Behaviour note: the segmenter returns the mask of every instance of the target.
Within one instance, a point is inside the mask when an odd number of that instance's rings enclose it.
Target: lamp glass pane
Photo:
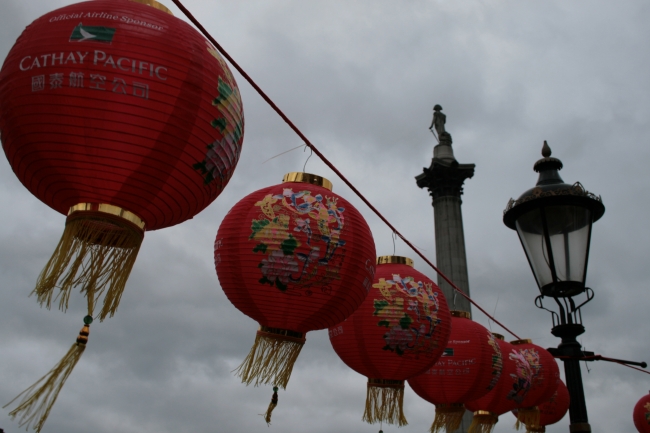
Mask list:
[[[553,282],[552,274],[546,244],[544,238],[544,232],[540,210],[534,209],[519,217],[516,221],[516,228],[536,280],[540,288],[547,284]]]
[[[550,206],[544,208],[556,272],[558,281],[572,281],[584,283],[585,275],[585,265],[588,255],[588,246],[592,220],[591,211],[587,208],[575,206]]]

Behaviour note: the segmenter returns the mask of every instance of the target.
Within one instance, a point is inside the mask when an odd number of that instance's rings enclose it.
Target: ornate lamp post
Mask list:
[[[589,192],[578,182],[572,185],[565,184],[557,172],[564,166],[560,160],[551,157],[551,148],[544,142],[541,159],[535,163],[534,170],[540,174],[535,187],[528,190],[516,200],[510,200],[504,213],[504,224],[517,232],[541,293],[534,301],[537,307],[551,312],[553,323],[551,333],[562,340],[558,348],[549,350],[555,357],[563,360],[567,385],[571,397],[570,410],[570,432],[590,432],[579,361],[608,360],[647,367],[645,363],[608,359],[582,350],[576,338],[584,332],[580,308],[594,298],[594,292],[585,285],[592,224],[603,216],[605,209],[600,197]],[[558,306],[558,312],[544,308],[543,301],[546,296],[552,298]],[[584,301],[577,304],[573,297],[584,295]]]

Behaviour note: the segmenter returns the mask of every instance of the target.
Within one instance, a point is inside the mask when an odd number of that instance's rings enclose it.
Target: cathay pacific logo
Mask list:
[[[91,41],[106,43],[111,43],[116,29],[102,26],[83,26],[81,22],[74,28],[70,37],[70,41],[82,42]]]

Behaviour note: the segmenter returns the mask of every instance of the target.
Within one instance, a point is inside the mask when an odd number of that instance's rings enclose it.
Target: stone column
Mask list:
[[[469,296],[469,288],[467,264],[461,206],[464,180],[473,177],[475,164],[459,164],[454,157],[451,145],[451,136],[446,133],[441,135],[441,143],[434,148],[434,155],[430,168],[424,168],[422,173],[416,177],[417,185],[421,188],[427,188],[432,199],[432,204],[434,208],[434,216],[436,251],[436,265],[456,286]],[[471,312],[471,304],[451,287],[448,283],[438,276],[438,283],[446,298],[450,309]],[[472,412],[466,411],[460,427],[455,433],[467,433],[472,421]]]
[[[416,177],[417,185],[421,188],[427,188],[432,199],[432,204],[434,208],[434,217],[437,267],[465,293],[470,295],[461,205],[461,197],[465,179],[473,177],[475,164],[459,164],[454,157],[451,145],[444,142],[434,148],[434,156],[430,168],[423,168],[423,173]],[[455,294],[451,286],[438,275],[438,284],[445,295],[450,309],[454,309],[471,312],[470,303],[460,295]]]

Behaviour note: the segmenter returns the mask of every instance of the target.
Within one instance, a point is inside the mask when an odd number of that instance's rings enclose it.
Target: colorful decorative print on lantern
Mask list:
[[[516,367],[515,374],[510,375],[515,381],[513,385],[513,389],[508,393],[507,398],[514,401],[520,405],[523,401],[540,371],[541,366],[538,352],[534,349],[523,349],[519,350],[513,349],[509,356],[510,359],[515,361]]]
[[[206,185],[216,180],[222,189],[226,181],[231,177],[240,155],[241,148],[239,142],[243,134],[243,117],[239,114],[242,112],[241,108],[239,92],[237,88],[233,88],[219,77],[218,84],[219,95],[214,99],[212,104],[219,110],[221,117],[215,119],[210,123],[213,127],[218,128],[224,138],[217,140],[207,146],[206,158],[201,162],[194,164],[193,168],[200,171],[204,176]]]
[[[289,284],[306,288],[318,285],[325,292],[329,283],[340,278],[337,270],[342,263],[345,253],[342,248],[346,242],[339,237],[344,227],[344,208],[337,206],[337,198],[318,195],[312,196],[311,191],[306,190],[294,192],[292,188],[284,188],[282,194],[269,194],[254,204],[261,209],[264,218],[252,220],[250,238],[258,242],[252,252],[266,254],[258,266],[261,273],[260,283],[277,287],[280,291],[295,294],[289,290]],[[295,252],[296,248],[304,244],[308,245],[308,252]],[[307,289],[306,295],[312,293]]]
[[[436,327],[440,322],[437,316],[439,308],[438,293],[434,291],[432,284],[427,282],[417,281],[411,276],[403,277],[396,273],[391,281],[381,277],[372,287],[379,290],[384,299],[374,299],[374,315],[381,319],[376,325],[390,329],[383,337],[386,343],[382,349],[395,352],[398,356],[409,355],[417,355],[437,347],[438,341],[432,338]],[[411,325],[419,323],[417,327]]]
[[[497,383],[501,375],[503,364],[502,353],[494,336],[490,333],[488,333],[488,343],[494,352],[492,356],[492,370],[491,374],[493,378],[487,388],[488,390],[492,390]]]
[[[648,424],[650,425],[650,403],[646,403],[644,407],[646,411],[645,413],[645,417]]]

